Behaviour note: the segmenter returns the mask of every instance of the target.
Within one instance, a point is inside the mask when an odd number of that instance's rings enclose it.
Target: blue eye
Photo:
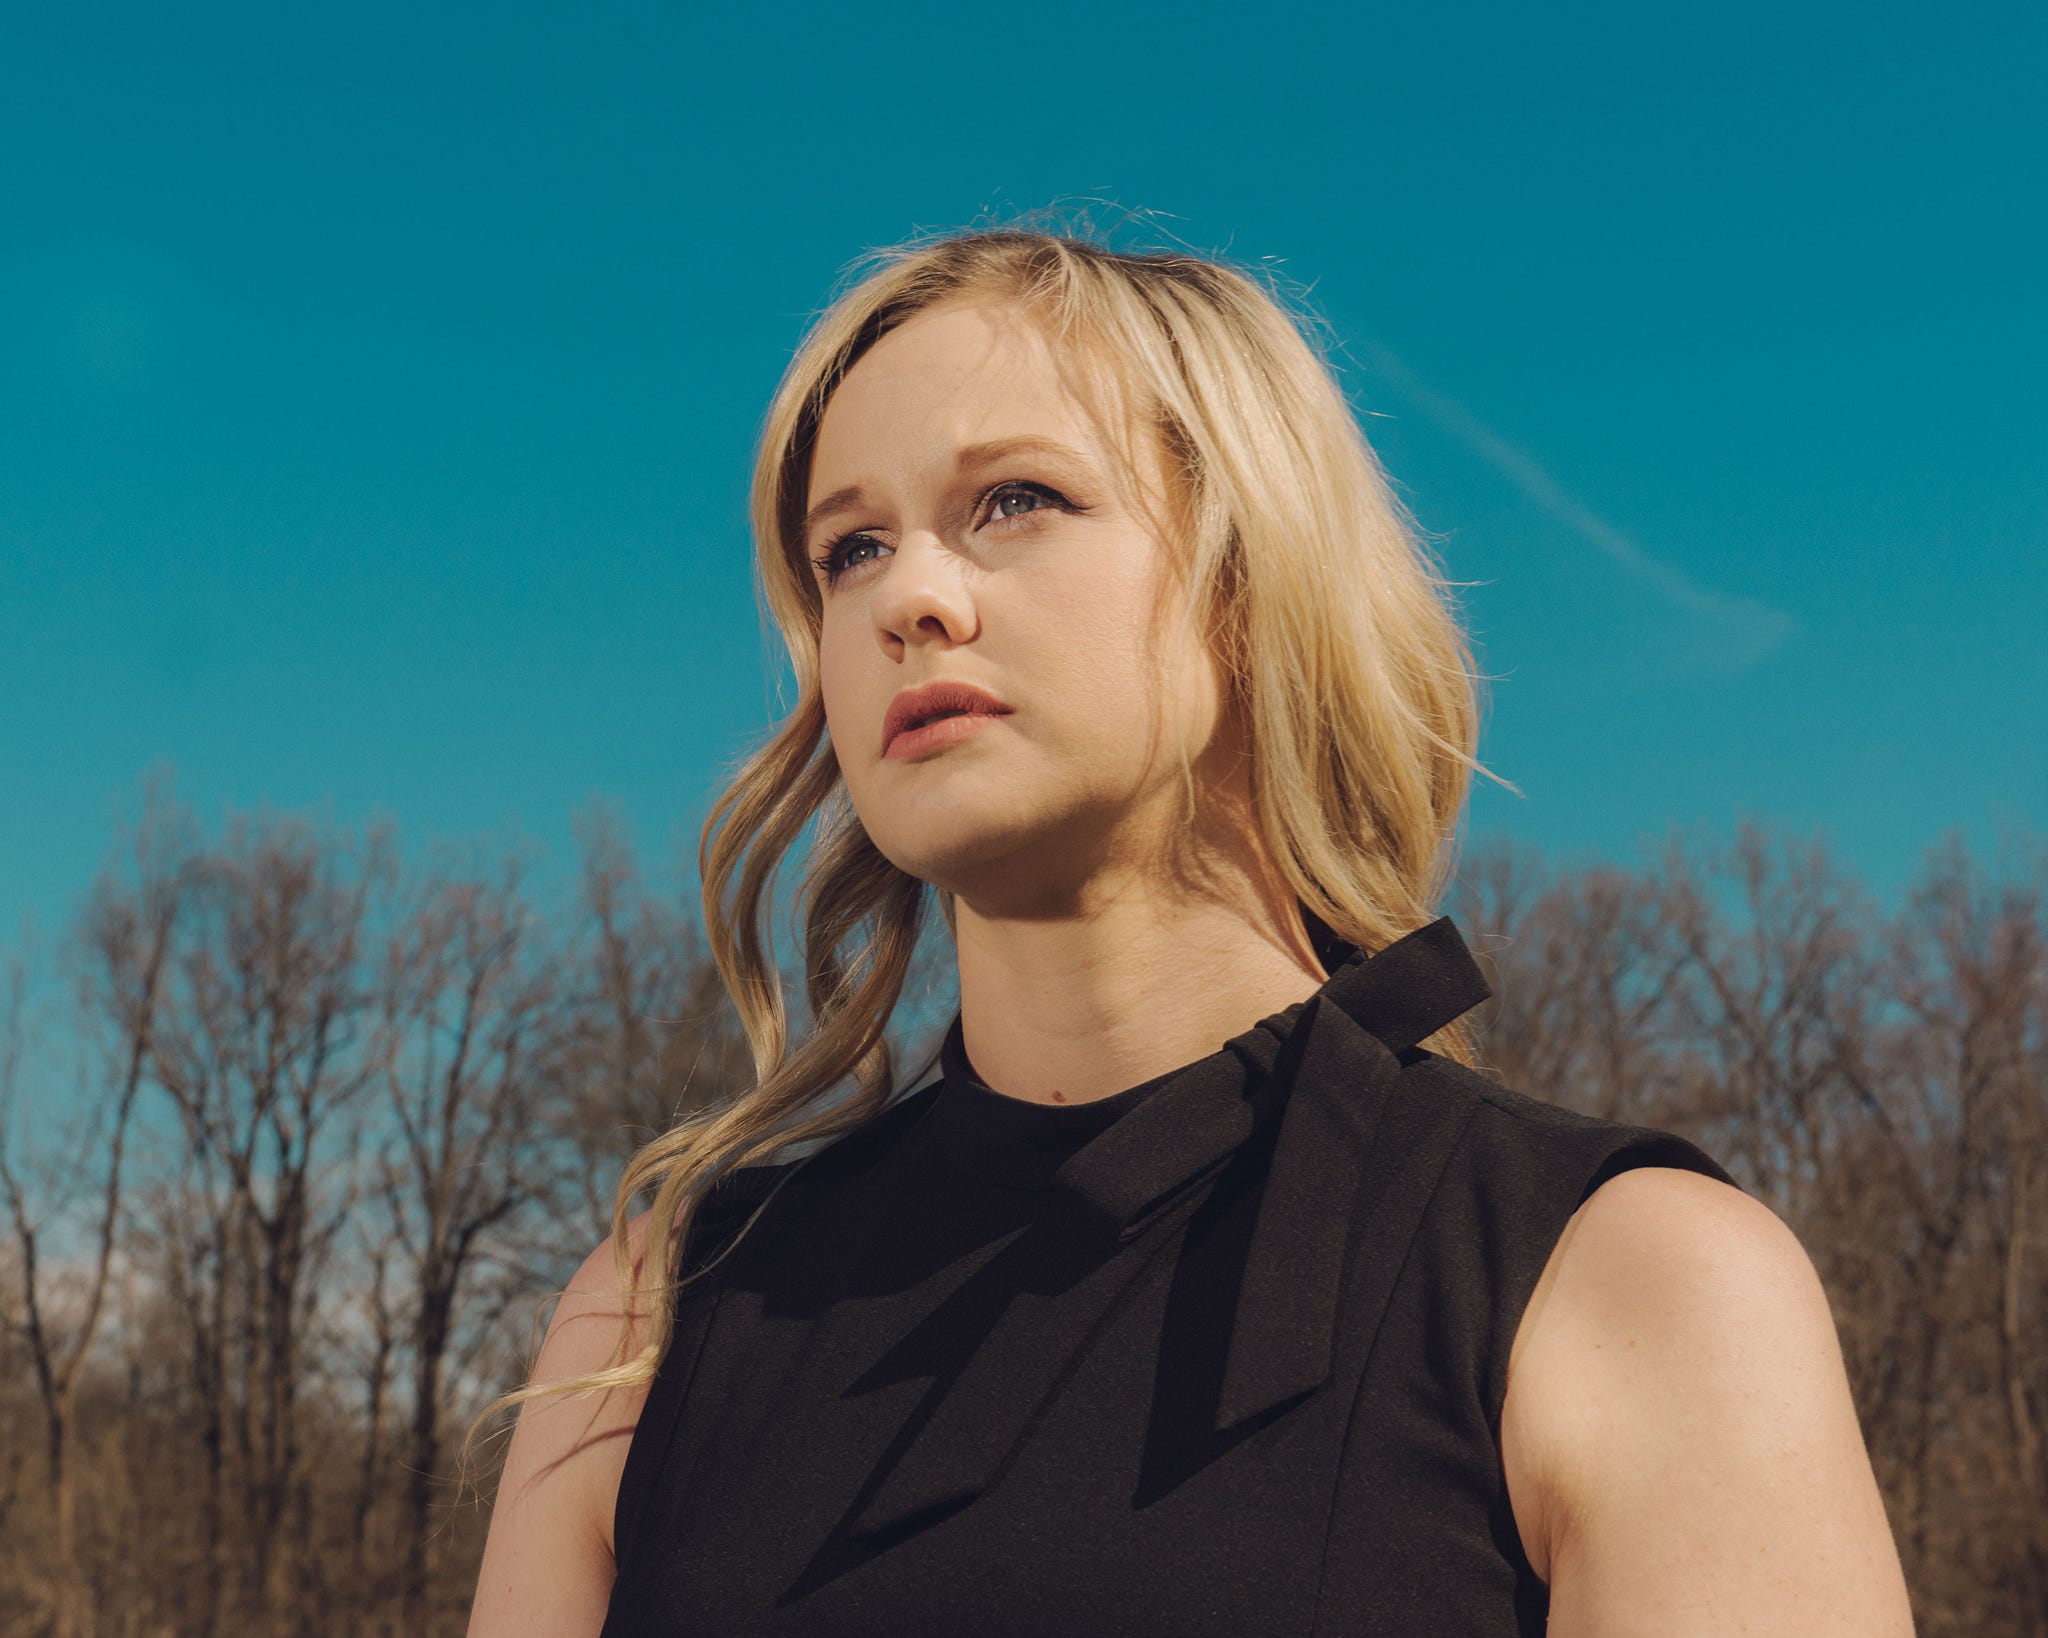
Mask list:
[[[976,509],[977,517],[986,512],[988,523],[1011,521],[1029,517],[1050,507],[1078,513],[1089,509],[1075,505],[1049,486],[1021,480],[1009,480],[995,486],[984,494]],[[854,561],[849,555],[863,546],[879,546],[883,544],[865,530],[856,530],[831,540],[812,560],[829,588],[849,569],[859,567],[864,560]],[[1005,512],[1000,509],[1009,500],[1026,498],[1045,503],[1019,512]]]
[[[1010,481],[991,493],[995,508],[995,517],[1016,516],[1021,514],[1004,514],[1000,509],[1008,500],[1025,498],[1041,501],[1047,501],[1051,493],[1037,486]]]

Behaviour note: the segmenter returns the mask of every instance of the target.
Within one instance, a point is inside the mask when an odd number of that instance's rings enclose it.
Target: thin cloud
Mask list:
[[[1795,617],[1758,601],[1713,591],[1670,563],[1659,560],[1564,489],[1538,462],[1500,436],[1463,406],[1426,385],[1395,355],[1378,343],[1366,343],[1371,369],[1390,382],[1434,423],[1466,445],[1516,486],[1541,512],[1577,533],[1626,573],[1648,585],[1673,606],[1705,625],[1707,638],[1691,658],[1731,670],[1745,669],[1773,651],[1799,626]]]

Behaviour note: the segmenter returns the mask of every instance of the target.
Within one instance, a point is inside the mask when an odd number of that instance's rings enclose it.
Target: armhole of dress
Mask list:
[[[1623,1172],[1648,1166],[1686,1168],[1740,1188],[1733,1177],[1703,1149],[1683,1136],[1653,1128],[1624,1126],[1608,1134],[1609,1146],[1593,1165],[1554,1234],[1544,1246],[1526,1288],[1518,1291],[1512,1319],[1500,1332],[1494,1379],[1488,1383],[1486,1408],[1495,1445],[1498,1492],[1494,1506],[1493,1526],[1497,1545],[1515,1572],[1517,1612],[1527,1631],[1539,1631],[1548,1611],[1549,1590],[1527,1557],[1507,1489],[1500,1434],[1506,1387],[1506,1360],[1536,1282],[1556,1248],[1568,1219],[1605,1183]]]
[[[724,1252],[795,1166],[788,1164],[743,1169],[720,1180],[701,1206],[690,1237],[692,1244],[682,1260],[684,1267],[713,1265],[684,1288],[679,1298],[672,1335],[649,1387],[623,1464],[613,1519],[615,1585],[624,1579],[637,1532],[665,1466],[677,1420],[723,1284]]]
[[[1599,1187],[1620,1173],[1643,1167],[1668,1167],[1692,1170],[1739,1188],[1737,1181],[1716,1161],[1695,1143],[1677,1134],[1649,1128],[1631,1128],[1622,1135],[1614,1148],[1599,1161],[1580,1193],[1573,1209],[1583,1205]]]
[[[1487,1385],[1486,1409],[1497,1439],[1507,1380],[1507,1359],[1533,1293],[1570,1220],[1599,1187],[1621,1173],[1644,1167],[1672,1167],[1692,1170],[1739,1188],[1732,1176],[1707,1152],[1683,1136],[1656,1128],[1610,1124],[1592,1137],[1591,1155],[1583,1132],[1566,1132],[1566,1145],[1544,1164],[1567,1172],[1555,1181],[1569,1189],[1570,1171],[1582,1171],[1583,1180],[1574,1192],[1550,1195],[1547,1204],[1539,1205],[1543,1221],[1535,1233],[1523,1242],[1526,1251],[1517,1257],[1507,1308],[1497,1316],[1497,1343]]]

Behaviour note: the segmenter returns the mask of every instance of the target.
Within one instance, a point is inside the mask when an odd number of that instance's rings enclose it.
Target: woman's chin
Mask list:
[[[1001,825],[975,825],[965,816],[955,813],[944,816],[925,815],[917,822],[879,834],[871,827],[870,834],[880,851],[899,869],[938,888],[972,899],[1030,877],[1039,868],[1032,860],[1031,832]]]
[[[1002,851],[989,845],[986,836],[956,836],[936,837],[926,832],[892,846],[878,840],[877,845],[897,868],[944,891],[970,894],[1004,863]]]

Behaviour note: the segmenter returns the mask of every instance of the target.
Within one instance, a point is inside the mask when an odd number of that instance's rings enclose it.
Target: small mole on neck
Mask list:
[[[1051,1092],[1051,1099],[1054,1103],[1065,1104],[1068,1100],[1064,1093],[1056,1089]]]

